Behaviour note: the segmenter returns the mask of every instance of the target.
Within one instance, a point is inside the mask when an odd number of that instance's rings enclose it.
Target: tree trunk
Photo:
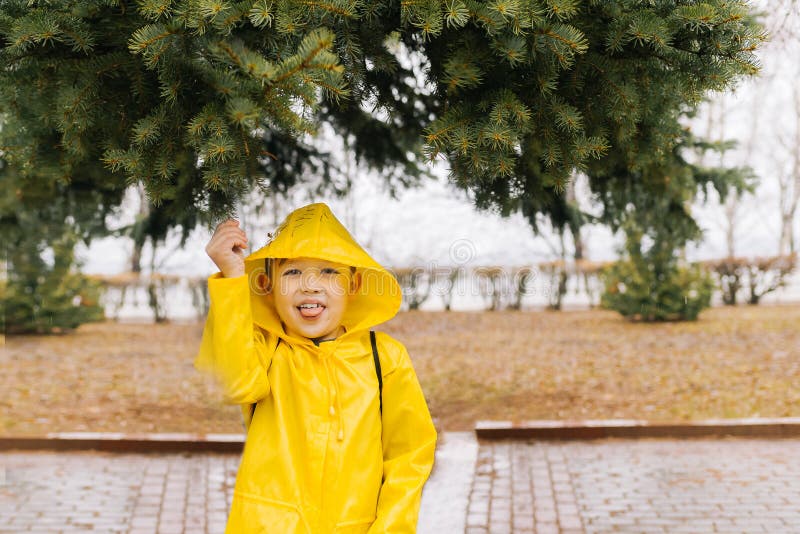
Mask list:
[[[780,179],[781,227],[779,255],[789,255],[795,252],[794,220],[800,198],[800,87],[794,87],[794,110],[795,128],[793,137],[789,141],[788,146],[792,163],[792,167],[790,175]]]
[[[137,188],[140,203],[136,217],[136,221],[133,227],[133,249],[131,253],[129,265],[131,272],[137,273],[141,273],[142,251],[147,239],[142,227],[150,213],[149,205],[146,193],[143,185],[138,183]]]
[[[584,251],[585,249],[584,242],[581,230],[581,225],[579,221],[570,218],[568,226],[573,239],[574,247],[574,260],[577,261],[584,259]],[[567,202],[572,205],[575,210],[579,210],[575,187],[575,181],[577,178],[572,179],[567,186],[566,196]]]
[[[137,241],[134,241],[133,249],[131,254],[130,261],[130,272],[141,273],[141,263],[143,244]]]

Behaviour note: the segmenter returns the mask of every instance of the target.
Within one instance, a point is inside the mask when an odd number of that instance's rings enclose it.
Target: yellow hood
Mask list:
[[[356,267],[361,276],[361,284],[355,296],[350,302],[342,322],[347,335],[373,327],[392,318],[400,308],[402,297],[401,289],[394,276],[368,255],[333,214],[325,203],[314,203],[293,211],[276,230],[268,243],[245,258],[245,268],[249,282],[253,322],[264,329],[286,339],[297,341],[286,333],[275,309],[271,295],[262,294],[255,283],[255,277],[265,269],[265,258],[310,258],[321,259]]]

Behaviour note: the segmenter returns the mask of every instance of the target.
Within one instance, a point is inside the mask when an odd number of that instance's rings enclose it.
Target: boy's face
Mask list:
[[[338,337],[343,331],[341,323],[351,296],[358,288],[360,280],[358,274],[351,273],[349,266],[324,260],[309,258],[298,258],[279,261],[273,264],[272,290],[275,307],[289,334],[319,340]]]

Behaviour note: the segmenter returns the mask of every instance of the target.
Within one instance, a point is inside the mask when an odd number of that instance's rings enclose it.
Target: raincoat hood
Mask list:
[[[252,314],[254,323],[279,337],[296,342],[311,342],[293,337],[286,332],[275,307],[272,296],[261,291],[255,281],[258,275],[265,272],[265,259],[270,258],[309,258],[320,259],[355,267],[361,278],[361,282],[353,297],[349,302],[342,323],[346,332],[341,337],[364,330],[391,319],[400,308],[402,297],[400,286],[394,276],[373,259],[355,240],[324,203],[314,203],[298,209],[289,214],[272,235],[268,243],[245,258],[245,270],[249,281]]]

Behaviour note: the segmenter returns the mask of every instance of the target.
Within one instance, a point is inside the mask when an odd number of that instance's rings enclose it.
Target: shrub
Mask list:
[[[757,305],[763,296],[784,286],[788,277],[794,270],[797,264],[797,254],[779,256],[750,258],[731,257],[705,262],[705,267],[717,278],[722,294],[722,300],[725,305],[736,305],[739,292],[745,288],[748,304]]]
[[[788,277],[796,267],[797,261],[797,253],[791,255],[767,257],[754,259],[747,267],[748,275],[748,303],[752,305],[757,305],[763,296],[784,286]]]
[[[737,303],[737,297],[739,292],[743,285],[746,265],[748,260],[743,258],[730,257],[719,260],[705,262],[705,268],[711,272],[716,278],[722,295],[723,304],[734,307]]]
[[[604,274],[605,291],[601,298],[601,306],[614,310],[631,320],[651,322],[658,321],[696,320],[700,312],[709,306],[715,286],[712,276],[698,264],[686,265],[675,252],[687,241],[684,236],[667,225],[648,225],[649,233],[645,233],[641,224],[631,218],[625,226],[626,237],[624,258],[607,269]]]
[[[482,266],[474,268],[474,275],[476,278],[478,289],[484,300],[486,311],[496,311],[501,309],[503,300],[506,295],[505,278],[503,268],[498,266]]]
[[[403,301],[409,310],[417,310],[428,299],[431,294],[432,287],[430,274],[426,268],[412,267],[408,268],[396,268],[391,270],[402,289]]]
[[[569,277],[569,273],[567,267],[566,262],[562,260],[555,260],[553,261],[540,263],[537,267],[544,277],[547,284],[546,293],[548,297],[548,303],[547,308],[551,310],[561,310],[563,298],[567,292]]]
[[[40,334],[68,332],[87,322],[102,320],[104,316],[100,302],[101,284],[81,274],[74,267],[74,247],[76,240],[74,236],[67,233],[47,246],[43,241],[26,239],[8,253],[8,271],[5,279],[0,282],[0,298],[2,302],[1,319],[4,332],[8,334],[18,334],[31,333]],[[52,261],[44,260],[52,252]]]
[[[701,311],[710,306],[710,301],[715,285],[711,277],[698,265],[682,266],[676,265],[667,269],[654,269],[630,260],[618,262],[605,271],[605,292],[601,298],[601,305],[605,308],[615,310],[630,320],[650,322],[659,321],[696,320]]]

